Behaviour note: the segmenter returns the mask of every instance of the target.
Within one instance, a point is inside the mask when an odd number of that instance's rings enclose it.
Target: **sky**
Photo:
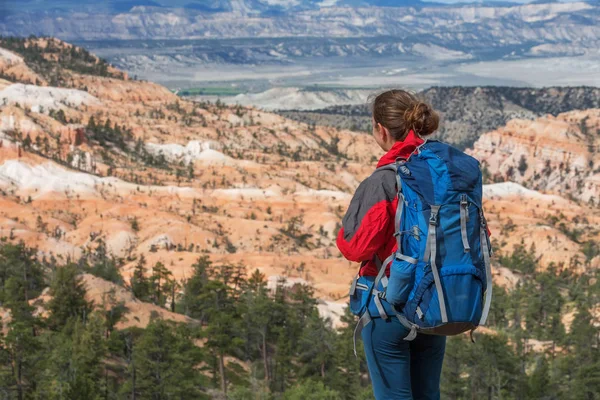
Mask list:
[[[439,3],[450,3],[448,4],[456,3],[475,2],[484,3],[494,1],[498,2],[498,0],[421,0],[424,1],[433,1]],[[518,3],[529,3],[535,1],[533,0],[507,0],[507,2]],[[572,2],[579,1],[581,0],[560,0],[560,2]]]
[[[0,11],[23,9],[24,7],[33,10],[45,10],[50,8],[59,7],[67,9],[71,8],[75,4],[84,5],[95,4],[98,6],[112,7],[118,11],[123,11],[127,10],[137,3],[137,4],[149,2],[145,0],[52,0],[0,0]],[[500,2],[525,3],[529,3],[535,0],[423,0],[421,1],[453,4],[458,3],[471,3],[475,2],[484,3],[489,3],[493,1]],[[189,3],[195,2],[202,3],[210,3],[214,0],[151,0],[157,3],[165,5],[169,4],[179,6]],[[335,3],[337,0],[323,0],[322,3]],[[580,0],[558,0],[563,2],[582,1]],[[4,18],[1,11],[0,13],[0,20]],[[403,0],[397,0],[400,5]],[[267,2],[275,1],[273,0]]]

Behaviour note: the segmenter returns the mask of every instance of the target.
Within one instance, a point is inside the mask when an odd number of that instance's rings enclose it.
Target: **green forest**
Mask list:
[[[144,257],[140,257],[131,280],[125,283],[119,271],[123,261],[110,256],[101,245],[94,253],[59,266],[54,258],[39,257],[37,250],[4,238],[0,244],[0,301],[3,308],[3,332],[0,342],[0,398],[5,399],[267,399],[302,400],[372,399],[366,364],[360,348],[358,359],[353,356],[352,334],[356,318],[349,314],[343,317],[344,327],[336,331],[318,314],[317,301],[311,287],[301,285],[267,290],[266,277],[257,271],[247,276],[243,265],[214,265],[206,255],[197,259],[192,277],[177,284],[163,264],[154,265],[150,277],[144,272],[149,268]],[[600,399],[600,328],[593,325],[593,309],[598,310],[600,295],[598,272],[589,268],[584,275],[575,275],[557,265],[536,273],[533,252],[520,247],[511,254],[499,257],[502,265],[514,265],[524,278],[510,293],[496,286],[490,323],[495,333],[475,333],[475,344],[465,336],[449,338],[441,386],[444,399]],[[82,277],[85,272],[127,287],[139,300],[156,304],[190,317],[190,323],[177,324],[154,317],[146,328],[115,329],[121,319],[136,317],[127,313],[126,306],[109,293],[101,305],[88,302]],[[34,300],[46,290],[51,296],[41,314]],[[563,316],[573,314],[569,330],[563,323]]]

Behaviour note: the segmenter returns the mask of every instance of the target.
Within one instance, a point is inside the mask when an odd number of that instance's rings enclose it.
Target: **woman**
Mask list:
[[[376,400],[391,399],[440,399],[440,378],[445,349],[445,337],[419,334],[414,341],[404,341],[409,331],[395,318],[383,319],[374,315],[372,322],[363,329],[362,338]],[[361,263],[359,276],[376,276],[378,271],[374,259],[384,260],[396,250],[396,240],[394,236],[394,219],[397,203],[396,178],[390,170],[380,169],[360,184],[350,204],[337,239],[338,248],[348,260]],[[386,153],[379,161],[378,168],[395,162],[396,158],[408,158],[423,141],[423,137],[430,135],[438,128],[439,116],[430,106],[404,90],[391,90],[378,95],[372,102],[373,134],[376,142]],[[389,277],[389,264],[386,273]]]

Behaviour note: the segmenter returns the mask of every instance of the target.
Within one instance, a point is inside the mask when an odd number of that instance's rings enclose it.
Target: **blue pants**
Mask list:
[[[440,400],[440,379],[445,349],[446,337],[420,334],[411,342],[403,340],[409,332],[395,317],[384,320],[380,318],[375,318],[361,331],[370,375],[376,400]]]

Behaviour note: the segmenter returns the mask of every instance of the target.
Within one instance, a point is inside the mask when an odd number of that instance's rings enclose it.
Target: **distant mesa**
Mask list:
[[[288,87],[273,88],[259,93],[239,94],[234,96],[218,97],[222,102],[231,105],[253,106],[270,111],[279,110],[313,110],[322,109],[330,106],[343,104],[348,105],[352,105],[365,104],[368,97],[373,91],[366,89],[314,87],[306,88]],[[213,99],[217,96],[198,96],[199,100],[204,98]]]

